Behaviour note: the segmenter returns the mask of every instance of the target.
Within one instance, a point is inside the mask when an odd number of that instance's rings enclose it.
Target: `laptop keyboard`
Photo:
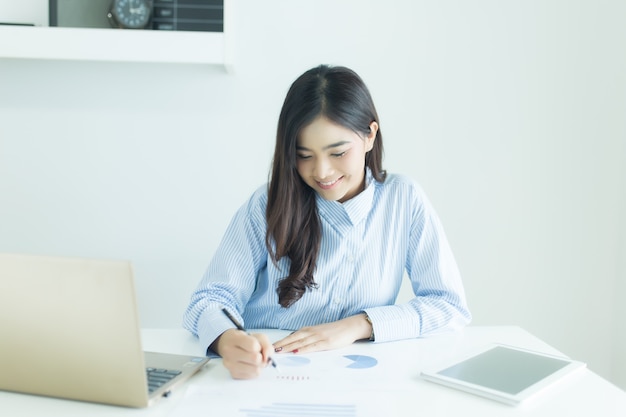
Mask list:
[[[148,383],[148,392],[151,393],[158,389],[163,385],[181,373],[181,371],[175,370],[170,370],[158,368],[146,368],[147,377]]]

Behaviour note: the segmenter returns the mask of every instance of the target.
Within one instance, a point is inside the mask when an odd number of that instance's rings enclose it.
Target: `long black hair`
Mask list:
[[[281,110],[278,123],[276,142],[268,191],[268,200],[266,212],[267,224],[266,245],[274,263],[287,256],[290,261],[289,274],[280,281],[277,290],[280,306],[289,307],[303,296],[306,290],[316,286],[314,275],[321,239],[321,226],[315,198],[315,191],[304,182],[297,171],[296,150],[297,141],[301,131],[318,117],[322,116],[362,136],[370,135],[370,124],[375,121],[379,126],[373,147],[366,155],[365,163],[377,181],[383,182],[386,176],[382,166],[383,143],[378,116],[368,88],[358,74],[346,67],[321,65],[307,71],[295,80],[288,91]]]

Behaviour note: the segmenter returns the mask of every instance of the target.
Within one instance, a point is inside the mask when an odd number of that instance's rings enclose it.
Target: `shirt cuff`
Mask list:
[[[233,324],[224,314],[221,309],[206,309],[200,316],[197,324],[198,334],[198,338],[201,346],[205,349],[207,356],[212,357],[218,357],[217,353],[209,349],[210,345],[223,333],[227,330],[235,328]]]
[[[419,337],[420,333],[421,321],[419,316],[413,309],[407,308],[401,305],[394,305],[390,306],[368,308],[364,311],[370,319],[375,337],[374,342],[386,342],[401,339]]]

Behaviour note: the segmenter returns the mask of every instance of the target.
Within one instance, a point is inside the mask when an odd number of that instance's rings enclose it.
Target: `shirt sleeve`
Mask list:
[[[201,345],[207,349],[224,331],[236,327],[223,313],[221,308],[227,308],[244,325],[241,314],[255,287],[255,281],[258,273],[267,259],[267,251],[265,245],[265,195],[260,188],[236,213],[230,223],[200,283],[191,296],[191,300],[183,316],[183,327],[199,338]]]
[[[410,279],[415,298],[404,304],[369,308],[365,310],[373,324],[376,342],[381,342],[428,335],[443,331],[459,329],[471,322],[471,314],[467,306],[464,289],[458,267],[440,221],[427,198],[418,186],[414,184],[413,189],[409,239],[405,268]]]

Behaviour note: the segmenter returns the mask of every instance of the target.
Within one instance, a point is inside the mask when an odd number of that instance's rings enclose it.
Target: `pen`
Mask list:
[[[245,332],[249,334],[246,329],[242,326],[226,308],[222,308],[223,313],[224,313],[231,322],[235,325],[237,329]],[[278,370],[277,364],[274,359],[270,356],[269,361],[272,366]]]

